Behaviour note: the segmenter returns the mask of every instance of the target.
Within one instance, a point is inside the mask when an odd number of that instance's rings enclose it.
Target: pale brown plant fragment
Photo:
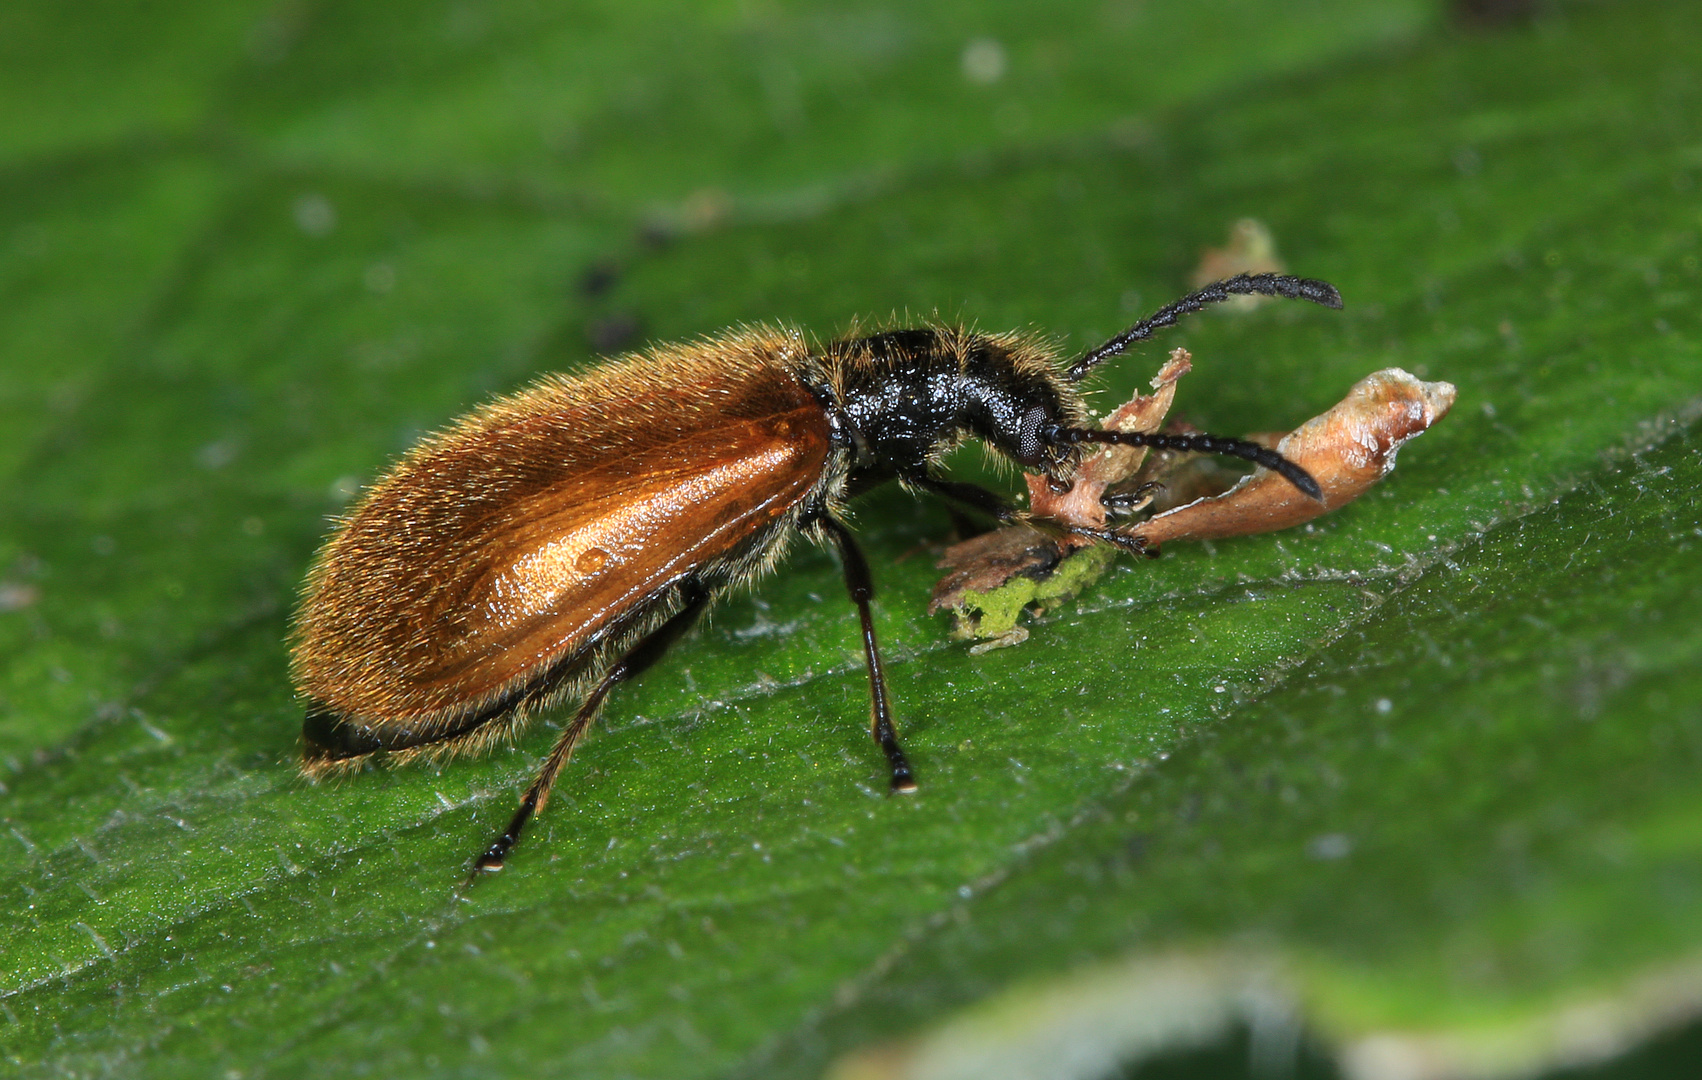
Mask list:
[[[1275,473],[1259,468],[1224,494],[1202,499],[1156,515],[1130,531],[1155,547],[1172,540],[1219,538],[1272,531],[1302,524],[1354,500],[1394,469],[1398,448],[1445,416],[1455,401],[1456,388],[1447,382],[1425,382],[1396,367],[1374,372],[1355,385],[1341,403],[1282,438],[1252,436],[1308,470],[1325,493],[1322,503],[1307,497]]]
[[[0,612],[19,610],[33,605],[40,599],[40,590],[33,585],[7,582],[0,582]]]
[[[1293,431],[1250,436],[1305,468],[1323,488],[1322,502],[1307,497],[1281,476],[1261,468],[1246,476],[1230,472],[1208,456],[1109,446],[1087,457],[1068,490],[1054,493],[1043,479],[1029,476],[1030,517],[1065,526],[1102,529],[1108,525],[1105,493],[1156,486],[1148,519],[1120,529],[1143,542],[1151,555],[1170,540],[1213,539],[1272,531],[1304,523],[1356,499],[1394,468],[1398,448],[1445,416],[1455,400],[1456,388],[1445,382],[1425,382],[1394,367],[1362,378],[1339,404]],[[1012,526],[975,537],[946,549],[938,565],[951,571],[936,584],[929,611],[951,610],[957,635],[1019,641],[1011,632],[1023,608],[1058,603],[1084,588],[1111,560],[1106,550],[1077,535],[1044,533],[1025,526]],[[1192,368],[1188,353],[1178,348],[1152,383],[1155,394],[1137,396],[1104,419],[1103,428],[1129,431],[1159,431],[1172,404],[1177,380]],[[1186,425],[1170,424],[1167,432],[1191,430]]]

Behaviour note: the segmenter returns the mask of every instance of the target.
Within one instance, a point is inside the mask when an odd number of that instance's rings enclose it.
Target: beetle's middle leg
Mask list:
[[[868,564],[853,536],[844,524],[824,512],[812,515],[808,522],[832,539],[840,555],[847,588],[860,616],[871,694],[871,735],[885,753],[891,770],[891,789],[896,792],[914,792],[916,785],[911,767],[898,741],[870,605],[874,592]]]

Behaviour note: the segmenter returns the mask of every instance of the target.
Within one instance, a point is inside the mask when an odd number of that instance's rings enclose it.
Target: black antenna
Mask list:
[[[1334,309],[1344,306],[1339,291],[1327,282],[1271,273],[1259,274],[1244,274],[1211,284],[1168,305],[1083,356],[1068,369],[1065,378],[1071,382],[1079,381],[1108,358],[1124,351],[1127,346],[1150,336],[1156,331],[1175,324],[1180,317],[1236,295],[1260,294],[1307,300]]]
[[[1278,473],[1304,494],[1317,501],[1324,502],[1324,495],[1317,481],[1301,466],[1273,450],[1249,441],[1201,433],[1189,434],[1169,434],[1091,429],[1066,429],[1051,431],[1050,438],[1054,444],[1093,444],[1147,447],[1185,452],[1209,453],[1240,458]]]

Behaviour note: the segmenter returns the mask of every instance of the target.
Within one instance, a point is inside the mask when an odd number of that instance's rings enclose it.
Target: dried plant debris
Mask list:
[[[1425,382],[1396,367],[1372,373],[1355,385],[1338,405],[1283,437],[1253,436],[1309,471],[1325,493],[1322,503],[1300,494],[1274,473],[1259,468],[1222,495],[1201,499],[1151,517],[1136,530],[1152,550],[1170,540],[1219,538],[1271,531],[1301,524],[1356,499],[1394,469],[1398,448],[1445,416],[1454,403],[1457,389],[1447,382]]]
[[[37,587],[29,584],[0,581],[0,612],[19,610],[32,606],[40,599],[40,592]]]
[[[1152,557],[1169,541],[1216,539],[1271,531],[1296,526],[1353,501],[1394,469],[1398,448],[1445,416],[1456,398],[1455,386],[1445,382],[1425,382],[1396,367],[1362,378],[1337,405],[1289,433],[1256,434],[1247,438],[1271,447],[1309,471],[1324,491],[1321,503],[1302,494],[1280,476],[1261,467],[1246,475],[1225,468],[1210,456],[1110,446],[1086,458],[1068,490],[1054,493],[1043,479],[1028,476],[1031,518],[1093,529],[1115,528]],[[952,613],[954,636],[985,639],[974,652],[1022,642],[1028,632],[1017,624],[1024,611],[1044,611],[1079,593],[1109,566],[1116,550],[1073,534],[1053,535],[1025,526],[1010,526],[968,539],[945,550],[938,566],[950,572],[935,585],[930,611]],[[1101,421],[1106,430],[1191,432],[1185,424],[1165,423],[1179,379],[1192,368],[1187,350],[1176,349],[1152,382],[1153,394],[1136,396]]]
[[[1209,248],[1204,251],[1190,281],[1192,287],[1197,288],[1242,274],[1283,273],[1287,268],[1277,254],[1273,235],[1265,223],[1253,218],[1243,218],[1231,225],[1227,245],[1223,248]],[[1243,313],[1254,310],[1268,301],[1269,297],[1249,294],[1231,298],[1221,305],[1220,311]]]

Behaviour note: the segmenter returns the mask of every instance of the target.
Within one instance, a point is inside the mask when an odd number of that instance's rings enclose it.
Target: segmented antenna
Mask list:
[[[1343,305],[1339,292],[1327,282],[1271,273],[1241,275],[1211,284],[1166,306],[1084,355],[1069,368],[1065,376],[1068,381],[1077,382],[1110,357],[1121,353],[1128,345],[1151,336],[1155,331],[1175,324],[1180,317],[1236,295],[1259,294],[1306,300],[1339,310]]]
[[[1301,466],[1273,450],[1249,441],[1201,433],[1185,434],[1169,434],[1072,428],[1049,431],[1048,439],[1055,444],[1092,444],[1147,447],[1185,452],[1199,452],[1238,457],[1278,473],[1304,494],[1315,500],[1323,501],[1323,493],[1317,481]]]

